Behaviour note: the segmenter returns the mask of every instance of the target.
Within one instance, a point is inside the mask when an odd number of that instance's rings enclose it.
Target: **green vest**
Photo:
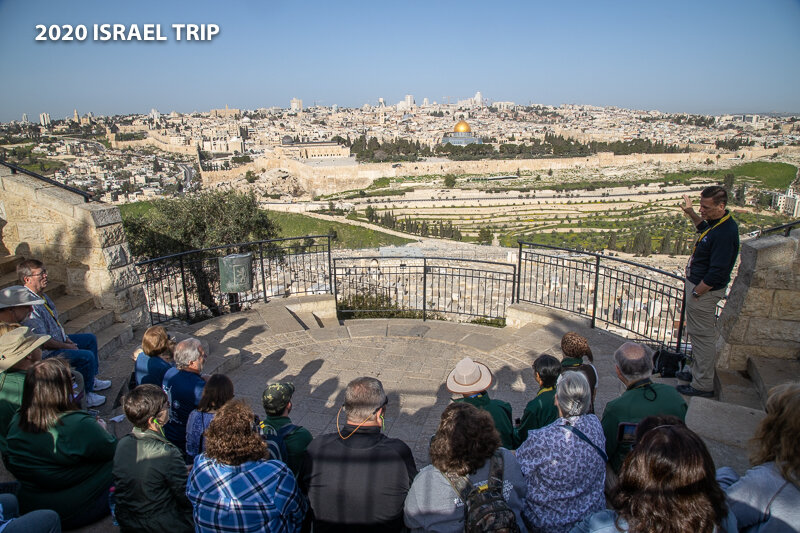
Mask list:
[[[453,401],[458,402],[464,402],[486,411],[490,413],[494,421],[495,427],[500,435],[502,446],[508,449],[513,449],[513,437],[512,410],[510,404],[503,401],[490,399],[486,391],[475,396],[460,398]]]
[[[63,521],[74,518],[92,505],[112,484],[112,466],[117,442],[115,438],[101,427],[94,418],[85,411],[70,411],[61,414],[55,424],[43,433],[32,433],[24,431],[19,427],[19,412],[14,416],[9,427],[7,438],[6,466],[22,485],[19,492],[20,512],[25,513],[39,509],[52,509],[59,513]]]
[[[6,446],[6,438],[10,422],[21,404],[22,396],[22,389],[26,375],[26,371],[5,371],[0,374],[0,453],[5,454]]]
[[[524,410],[520,425],[514,429],[514,440],[515,448],[519,447],[527,438],[529,430],[538,429],[548,425],[559,418],[558,408],[555,405],[555,387],[548,390],[540,391],[535,398],[528,403]]]
[[[631,384],[621,396],[607,404],[601,421],[606,440],[606,451],[609,458],[609,462],[614,471],[618,473],[623,461],[631,448],[630,443],[618,443],[619,424],[624,423],[637,423],[643,418],[653,415],[673,415],[685,421],[687,405],[683,398],[674,387],[665,384],[651,383],[648,379]]]

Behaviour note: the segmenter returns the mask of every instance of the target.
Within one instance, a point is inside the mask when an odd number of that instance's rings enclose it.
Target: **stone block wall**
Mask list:
[[[781,235],[749,240],[742,243],[739,270],[717,325],[719,336],[717,346],[720,355],[717,367],[745,371],[748,357],[753,356],[792,359],[800,359],[800,229],[796,229],[787,237]]]
[[[116,319],[139,325],[147,319],[145,297],[130,255],[118,207],[94,202],[88,203],[79,195],[20,173],[13,175],[8,167],[0,166],[0,229],[2,236],[0,251],[12,255],[38,259],[45,263],[52,281],[65,284],[67,294],[88,294],[93,296],[97,307],[114,311]]]

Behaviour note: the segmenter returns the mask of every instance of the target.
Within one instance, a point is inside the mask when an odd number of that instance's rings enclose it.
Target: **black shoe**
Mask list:
[[[684,381],[690,383],[692,380],[692,375],[690,371],[686,370],[682,371],[679,371],[675,373],[675,377],[679,380]]]
[[[702,391],[696,389],[690,385],[679,385],[675,387],[679,393],[685,396],[698,396],[707,398],[711,398],[715,395],[713,391]]]

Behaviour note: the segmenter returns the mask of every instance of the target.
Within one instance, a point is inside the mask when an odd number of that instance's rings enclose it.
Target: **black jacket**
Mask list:
[[[308,446],[300,474],[301,488],[308,497],[313,512],[314,533],[376,531],[383,533],[400,532],[403,526],[403,510],[404,500],[417,471],[411,450],[403,441],[385,436],[378,427],[361,427],[354,432],[355,426],[347,425],[342,429],[343,440],[337,433],[327,434],[315,439]]]
[[[703,281],[714,290],[725,288],[730,281],[730,276],[738,255],[739,247],[739,239],[738,226],[732,217],[718,226],[713,228],[698,242],[691,259],[688,280],[696,285]],[[696,227],[699,234],[714,226],[720,219],[703,221]]]

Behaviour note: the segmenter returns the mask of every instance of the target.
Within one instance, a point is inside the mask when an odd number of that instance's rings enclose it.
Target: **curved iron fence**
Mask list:
[[[391,316],[428,318],[433,317],[464,316],[489,319],[504,319],[508,305],[513,303],[516,280],[516,266],[508,263],[436,257],[343,257],[333,259],[334,290],[339,311],[345,317],[356,317]]]
[[[141,281],[145,288],[153,325],[171,319],[195,321],[240,309],[243,303],[261,301],[293,294],[334,294],[340,318],[369,317],[398,317],[459,319],[464,316],[502,324],[510,304],[525,301],[590,317],[592,327],[599,325],[625,336],[684,352],[684,279],[679,275],[605,255],[519,241],[517,264],[460,258],[397,256],[363,256],[331,257],[331,236],[316,235],[236,244],[181,253],[137,263]],[[232,253],[252,253],[252,260],[246,263],[253,284],[232,289],[220,280],[219,258]]]
[[[294,294],[311,294],[330,293],[330,235],[314,235],[303,237],[265,240],[184,252],[140,262],[136,266],[145,289],[152,323],[156,324],[172,319],[179,319],[193,322],[239,309],[243,303],[265,300],[270,297]],[[248,289],[232,293],[223,292],[220,282],[219,258],[230,254],[251,253],[250,274],[252,284]]]
[[[605,324],[610,331],[619,330],[651,344],[674,347],[680,352],[684,341],[684,277],[629,261],[600,254],[519,241],[518,260],[519,281],[517,287],[517,301],[539,304],[576,313],[590,318],[592,327],[596,327],[598,322]],[[541,250],[557,251],[562,253],[545,253]]]

